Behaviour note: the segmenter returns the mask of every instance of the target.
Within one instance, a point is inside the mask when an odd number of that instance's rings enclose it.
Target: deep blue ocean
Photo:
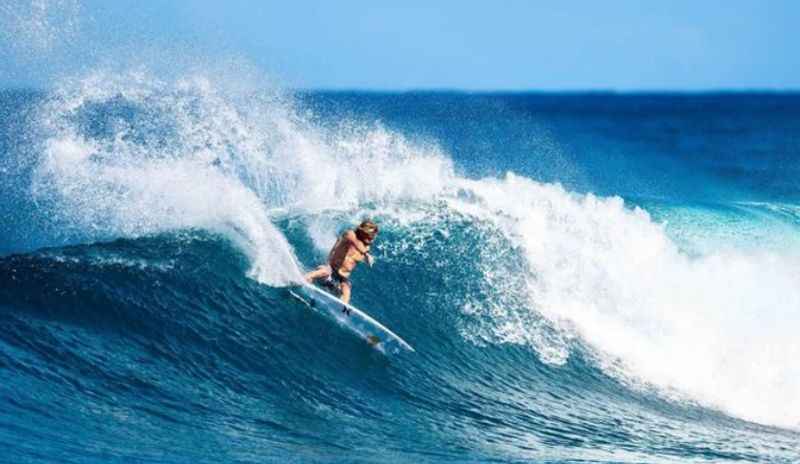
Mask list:
[[[518,462],[579,463],[800,462],[800,95],[776,93],[634,94],[288,92],[191,74],[170,80],[138,71],[129,74],[95,73],[64,81],[46,91],[0,91],[0,461],[9,463]],[[380,223],[375,266],[355,271],[353,302],[411,343],[417,352],[381,354],[336,323],[289,297],[288,289],[308,269],[323,261],[337,235],[367,216]]]

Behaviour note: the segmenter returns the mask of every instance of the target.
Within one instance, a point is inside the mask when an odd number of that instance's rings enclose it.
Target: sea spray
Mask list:
[[[571,193],[561,187],[510,174],[502,178],[470,179],[457,175],[452,161],[439,146],[412,140],[377,123],[338,122],[327,126],[315,125],[290,97],[271,90],[230,92],[212,76],[193,74],[173,80],[162,80],[140,69],[120,75],[97,71],[82,78],[66,81],[44,101],[38,113],[42,143],[32,191],[65,232],[90,240],[140,236],[195,227],[223,235],[250,257],[252,277],[274,286],[298,280],[302,270],[289,243],[272,222],[282,217],[303,217],[320,259],[342,225],[371,214],[408,233],[420,250],[436,239],[446,244],[452,221],[466,225],[478,241],[470,250],[453,250],[459,260],[468,260],[475,284],[470,294],[452,295],[453,311],[461,312],[461,335],[478,344],[510,343],[531,346],[544,362],[565,366],[572,352],[587,345],[605,371],[633,385],[650,385],[750,420],[791,427],[798,425],[796,356],[799,348],[788,328],[796,318],[798,262],[791,256],[732,249],[724,253],[687,254],[645,210],[628,206],[620,198]],[[386,244],[385,253],[402,254],[404,249]]]
[[[333,136],[306,123],[296,112],[289,98],[276,91],[231,90],[211,77],[194,74],[171,81],[160,80],[140,68],[122,74],[99,70],[81,78],[65,79],[42,105],[38,113],[38,132],[42,134],[41,155],[32,189],[42,205],[48,204],[62,234],[73,234],[84,239],[132,236],[193,227],[220,232],[240,244],[253,261],[253,275],[264,283],[277,284],[298,280],[300,272],[286,241],[270,224],[270,215],[287,210],[313,211],[331,208],[354,208],[365,202],[430,196],[442,189],[442,180],[452,176],[452,163],[434,148],[419,150],[404,139],[380,127],[348,126]]]
[[[240,135],[248,129],[247,123],[200,79],[176,82],[174,87],[149,76],[134,73],[127,76],[92,75],[52,94],[39,111],[40,132],[49,134],[42,144],[42,154],[33,185],[33,193],[51,206],[51,211],[68,231],[86,238],[132,237],[187,228],[204,229],[222,234],[240,246],[253,262],[252,274],[263,282],[276,285],[298,280],[300,272],[287,242],[271,223],[264,202],[236,175],[237,161],[252,157],[258,148],[247,145],[251,139]],[[98,111],[107,111],[102,118],[94,118]]]
[[[40,58],[44,55],[51,59],[50,54],[74,38],[79,32],[81,20],[81,6],[79,0],[23,0],[0,5],[0,37],[10,46],[16,49],[19,58],[25,60]]]
[[[527,323],[529,310],[544,316],[562,328],[562,333],[572,332],[598,350],[609,373],[618,375],[621,360],[626,378],[645,385],[654,384],[753,421],[797,428],[800,415],[800,370],[794,361],[800,354],[800,347],[793,329],[800,320],[800,291],[796,284],[800,275],[800,262],[794,254],[744,251],[689,257],[672,243],[661,224],[654,223],[644,210],[626,207],[621,199],[571,194],[558,186],[542,184],[510,174],[505,179],[473,181],[468,184],[472,194],[470,203],[454,200],[451,204],[497,226],[497,230],[519,245],[531,272],[527,284],[528,304],[502,319],[495,327],[498,339],[524,341],[533,328],[535,334],[539,325]],[[563,363],[564,356],[543,358]],[[491,273],[492,262],[483,264]]]

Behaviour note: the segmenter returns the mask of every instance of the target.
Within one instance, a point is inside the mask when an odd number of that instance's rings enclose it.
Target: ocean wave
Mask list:
[[[159,398],[159,415],[174,423],[192,423],[191,416],[240,402],[265,409],[270,432],[288,444],[302,431],[281,424],[333,418],[361,440],[384,420],[428,430],[430,439],[420,446],[433,451],[441,441],[482,434],[481,449],[492,455],[494,443],[535,443],[531,450],[511,444],[514,457],[535,458],[542,446],[587,448],[587,459],[618,458],[619,443],[606,447],[620,416],[638,424],[619,437],[632,453],[618,459],[636,461],[655,452],[666,459],[703,455],[701,450],[664,451],[658,441],[685,445],[682,426],[725,442],[730,427],[760,443],[757,428],[738,419],[791,429],[800,426],[800,374],[793,360],[800,354],[792,329],[798,317],[800,264],[790,242],[770,249],[690,246],[700,242],[687,213],[672,208],[668,222],[619,198],[580,193],[511,172],[498,177],[466,177],[442,147],[398,133],[377,122],[335,121],[322,125],[290,96],[274,91],[232,90],[209,75],[193,74],[169,82],[139,70],[120,75],[99,71],[66,82],[36,103],[31,115],[31,184],[14,192],[36,205],[37,222],[15,224],[51,248],[2,257],[0,267],[8,286],[0,302],[10,335],[3,339],[3,362],[27,373],[8,353],[33,352],[37,380],[47,365],[66,376],[65,393],[76,383],[105,397],[104,408],[115,402],[106,384]],[[355,273],[355,302],[412,343],[420,357],[387,359],[287,298],[285,287],[299,280],[303,269],[321,260],[341,229],[368,216],[382,224],[373,271]],[[719,443],[720,459],[756,459],[747,451]],[[195,410],[175,411],[176,398],[193,398]],[[155,364],[140,371],[126,368],[148,358]],[[81,362],[98,376],[81,381]],[[794,432],[778,431],[779,441],[790,443]],[[256,419],[231,406],[250,425]],[[354,437],[338,445],[356,450]],[[19,340],[44,337],[30,346]],[[78,354],[85,338],[89,354]]]
[[[295,249],[274,223],[284,216],[301,217],[317,252],[303,261],[309,266],[331,245],[341,224],[355,222],[368,215],[413,231],[401,244],[389,244],[395,255],[407,254],[411,245],[424,261],[425,251],[439,241],[446,243],[441,274],[468,261],[473,285],[452,300],[453,308],[468,316],[459,331],[475,343],[516,343],[533,347],[545,363],[565,364],[579,341],[593,347],[609,366],[624,366],[625,378],[672,391],[746,419],[796,427],[798,378],[790,359],[798,354],[793,335],[782,328],[800,298],[794,285],[800,266],[792,256],[733,249],[698,255],[684,252],[644,209],[626,206],[622,199],[572,193],[555,184],[544,184],[510,173],[502,178],[470,179],[457,175],[451,160],[436,146],[415,143],[376,124],[341,121],[328,127],[314,125],[290,97],[276,92],[246,93],[215,83],[213,76],[191,75],[168,82],[141,71],[118,75],[97,72],[66,82],[43,101],[38,112],[39,133],[46,134],[32,184],[33,193],[65,227],[90,238],[129,237],[193,228],[222,234],[249,257],[251,277],[278,287],[300,279],[301,269]],[[466,223],[479,240],[451,240],[452,223]],[[750,324],[755,318],[763,323],[756,333]]]

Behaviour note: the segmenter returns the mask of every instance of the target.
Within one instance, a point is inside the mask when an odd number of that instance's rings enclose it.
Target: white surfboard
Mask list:
[[[330,316],[365,340],[373,347],[384,353],[389,352],[393,353],[402,350],[416,351],[407,342],[367,314],[351,305],[345,303],[338,298],[311,284],[304,284],[299,286],[293,287],[289,290],[292,295],[313,309]],[[347,307],[347,311],[342,310]]]

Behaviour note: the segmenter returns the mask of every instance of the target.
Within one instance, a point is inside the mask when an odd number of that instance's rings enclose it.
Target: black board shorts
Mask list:
[[[339,274],[338,270],[332,268],[331,277],[331,278],[339,284],[346,284],[351,286],[352,288],[352,284],[349,278],[341,275],[342,274]]]

